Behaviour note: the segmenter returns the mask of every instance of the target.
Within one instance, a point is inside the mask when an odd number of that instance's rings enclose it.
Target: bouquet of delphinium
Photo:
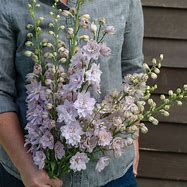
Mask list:
[[[25,138],[26,144],[33,156],[34,163],[41,169],[45,169],[48,173],[50,177],[60,177],[64,174],[73,170],[74,172],[86,169],[86,164],[93,160],[98,161],[94,169],[100,172],[110,163],[111,154],[117,158],[121,156],[124,149],[134,141],[138,136],[139,128],[142,133],[147,133],[147,127],[140,121],[149,121],[157,126],[158,121],[153,115],[159,113],[168,116],[170,107],[175,101],[181,106],[183,99],[187,97],[187,85],[175,92],[170,90],[168,96],[161,95],[161,101],[158,107],[151,97],[151,93],[158,87],[155,85],[148,86],[146,83],[149,78],[156,79],[160,71],[163,54],[157,59],[153,59],[153,64],[151,68],[144,64],[145,72],[126,75],[120,89],[114,90],[110,93],[100,102],[95,99],[94,95],[100,95],[101,70],[98,61],[100,57],[104,58],[110,55],[111,50],[104,41],[106,35],[113,35],[116,31],[113,26],[107,26],[104,18],[99,18],[97,22],[92,22],[89,14],[81,15],[80,10],[83,0],[77,0],[76,7],[69,10],[61,10],[56,8],[58,1],[56,0],[53,6],[53,11],[49,13],[51,20],[49,24],[49,37],[41,39],[42,31],[40,26],[45,18],[36,16],[36,10],[40,7],[36,0],[32,0],[32,2],[28,5],[30,14],[33,20],[33,24],[28,24],[27,27],[29,31],[26,45],[32,49],[24,53],[33,59],[34,65],[33,72],[27,75],[28,84],[26,85],[28,97],[26,101],[28,106],[27,115],[28,122],[26,128],[28,133]],[[74,26],[68,26],[67,21],[62,25],[62,16],[65,20],[70,19]],[[64,42],[61,37],[62,33],[65,36],[68,42]],[[80,31],[88,33],[80,36]]]

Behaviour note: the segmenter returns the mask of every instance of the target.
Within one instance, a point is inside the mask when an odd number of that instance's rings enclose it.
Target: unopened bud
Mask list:
[[[80,35],[80,40],[87,41],[85,42],[89,41],[89,36],[87,35],[82,35],[81,37]]]
[[[46,79],[45,82],[46,85],[51,85],[52,81],[51,79]]]
[[[166,99],[165,95],[161,95],[160,98],[161,100],[165,100]]]
[[[152,73],[151,74],[151,78],[153,79],[157,79],[158,76],[156,75],[158,74]]]
[[[157,64],[157,61],[154,57],[152,60],[152,64],[155,65]]]
[[[183,104],[181,101],[177,101],[177,105],[180,106],[184,105]]]
[[[93,21],[91,25],[91,30],[94,34],[95,36],[97,32],[97,27],[95,23]]]
[[[48,103],[46,107],[47,107],[48,110],[50,110],[54,107],[53,106],[51,103]]]
[[[164,57],[164,55],[162,54],[160,54],[160,60],[163,61]]]
[[[169,90],[168,93],[171,97],[173,94],[174,94],[172,90]]]

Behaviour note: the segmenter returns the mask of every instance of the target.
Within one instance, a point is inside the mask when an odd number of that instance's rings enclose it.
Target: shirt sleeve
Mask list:
[[[11,27],[11,23],[8,15],[6,15],[5,8],[2,4],[0,7],[0,113],[9,112],[16,112],[16,103],[15,105],[16,89],[15,82],[16,78],[15,65],[14,63],[16,46],[15,34],[12,28]]]
[[[121,58],[122,73],[123,77],[129,73],[138,73],[143,71],[143,64],[144,58],[142,50],[143,50],[143,43],[144,27],[144,23],[142,7],[140,0],[130,0],[129,11],[129,13],[125,28],[124,39]]]

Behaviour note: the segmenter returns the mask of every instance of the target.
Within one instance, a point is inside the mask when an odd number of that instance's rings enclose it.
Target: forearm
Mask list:
[[[16,113],[12,112],[8,112],[0,114],[0,143],[3,147],[9,156],[13,163],[19,171],[23,171],[25,168],[23,167],[28,166],[26,167],[32,166],[33,168],[33,165],[31,157],[27,152],[26,148],[24,146],[24,137],[23,132],[20,125],[19,120]]]

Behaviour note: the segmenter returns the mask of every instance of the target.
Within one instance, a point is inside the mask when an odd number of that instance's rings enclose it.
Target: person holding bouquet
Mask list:
[[[139,156],[138,145],[138,140],[134,141],[134,145],[130,146],[125,149],[124,154],[120,159],[113,159],[110,165],[102,172],[98,173],[89,167],[87,170],[81,173],[75,173],[71,176],[67,175],[63,180],[57,179],[51,179],[46,171],[38,169],[34,164],[31,156],[24,145],[24,136],[27,132],[23,131],[26,125],[26,96],[27,96],[25,87],[26,81],[26,75],[33,71],[33,65],[29,58],[24,55],[26,48],[25,43],[27,35],[26,25],[31,22],[27,7],[27,1],[23,0],[11,1],[5,0],[1,0],[0,13],[0,146],[0,187],[58,187],[62,186],[73,187],[98,187],[102,186],[107,187],[137,187],[135,178],[137,172]],[[101,60],[102,77],[101,88],[102,96],[106,95],[108,91],[119,88],[122,82],[122,77],[130,73],[139,73],[143,71],[143,56],[142,52],[143,34],[143,17],[142,8],[140,0],[100,0],[86,1],[81,10],[83,14],[88,13],[95,18],[102,17],[106,17],[109,23],[115,26],[116,30],[114,36],[107,39],[107,45],[111,48],[112,54],[105,63]],[[39,14],[44,16],[50,12],[54,0],[39,0],[40,6]],[[58,4],[57,8],[67,10],[77,4],[75,0],[61,0]],[[48,31],[46,26],[47,22],[43,22],[44,36]],[[114,32],[113,27],[106,32]]]

